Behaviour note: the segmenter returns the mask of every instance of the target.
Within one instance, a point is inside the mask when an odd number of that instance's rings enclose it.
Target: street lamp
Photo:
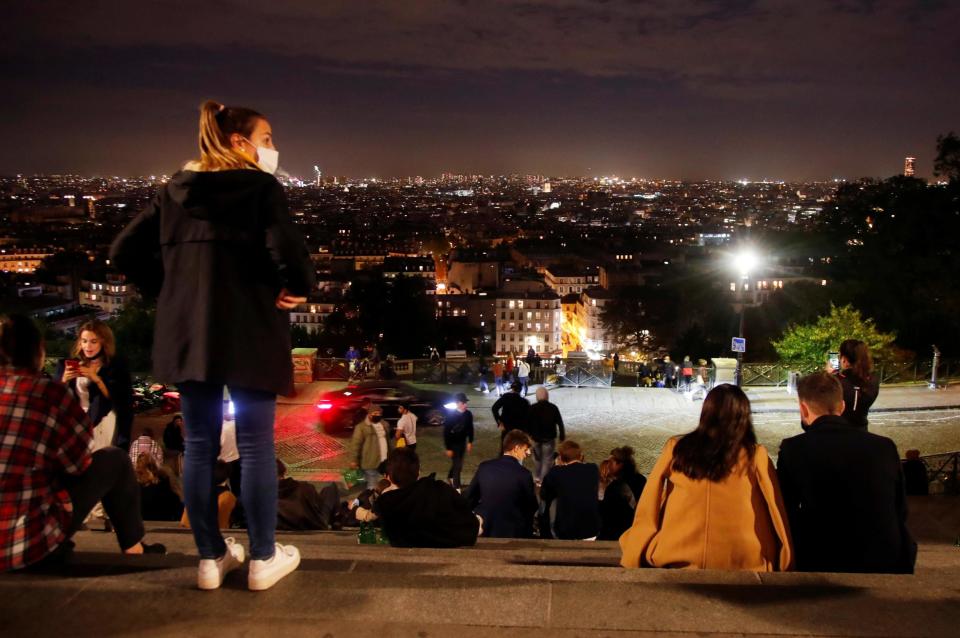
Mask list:
[[[744,340],[745,332],[745,311],[746,305],[744,297],[745,288],[749,281],[750,272],[756,269],[760,261],[755,252],[749,249],[745,249],[734,256],[734,266],[736,270],[740,275],[740,281],[737,287],[737,294],[740,299],[739,338]],[[743,348],[737,352],[736,384],[738,387],[742,386],[742,382]]]

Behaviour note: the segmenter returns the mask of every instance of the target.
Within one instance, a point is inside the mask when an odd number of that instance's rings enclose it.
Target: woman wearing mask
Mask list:
[[[380,406],[372,405],[368,411],[365,419],[355,426],[350,445],[351,467],[361,469],[364,474],[367,487],[375,486],[383,477],[384,465],[390,450],[393,446],[387,423],[383,418]]]
[[[250,590],[267,589],[298,566],[300,558],[296,547],[275,544],[277,485],[273,431],[276,394],[293,394],[288,310],[305,301],[315,279],[303,241],[290,221],[283,188],[273,176],[279,162],[269,121],[255,110],[206,102],[201,107],[199,140],[200,156],[171,178],[145,210],[119,235],[110,252],[113,263],[147,294],[158,294],[153,360],[155,375],[164,382],[177,384],[181,394],[185,429],[184,496],[200,558],[198,585],[201,589],[218,589],[226,573],[243,563],[245,550],[231,539],[224,540],[218,528],[214,465],[218,454],[223,416],[223,388],[227,386],[235,406],[237,438],[242,470],[242,499],[248,522],[251,561],[248,580]]]
[[[851,425],[866,430],[868,425],[868,412],[879,395],[879,377],[873,373],[871,356],[868,347],[862,340],[848,339],[841,344],[839,351],[840,370],[836,373],[843,389],[844,409],[842,415]]]
[[[84,323],[79,329],[78,336],[71,353],[73,358],[61,360],[54,376],[67,386],[78,400],[94,426],[94,437],[91,450],[95,451],[113,445],[125,450],[129,447],[133,415],[131,378],[123,359],[117,356],[114,336],[109,326],[101,321],[95,320]]]
[[[757,443],[751,420],[749,400],[739,387],[723,384],[713,389],[705,399],[698,428],[689,434],[669,440],[650,475],[638,503],[633,524],[621,537],[622,565],[629,568],[644,566],[761,571],[785,571],[792,568],[793,554],[787,519],[774,467],[764,447]]]

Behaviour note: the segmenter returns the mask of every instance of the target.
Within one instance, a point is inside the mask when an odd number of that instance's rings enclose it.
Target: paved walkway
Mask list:
[[[696,428],[702,401],[692,402],[682,394],[664,389],[615,387],[603,389],[579,388],[558,388],[550,391],[550,399],[559,406],[567,428],[567,435],[583,445],[588,460],[596,462],[605,457],[612,448],[627,445],[634,448],[640,470],[645,473],[650,470],[668,438]],[[960,385],[935,391],[916,386],[884,386],[871,415],[871,430],[894,439],[903,456],[908,449],[919,449],[923,455],[960,451]],[[281,400],[278,409],[277,439],[281,457],[291,463],[293,475],[317,481],[336,480],[349,461],[342,452],[346,440],[316,433],[314,404],[322,392],[343,386],[337,383],[319,382],[301,387],[297,397]],[[781,388],[751,387],[746,389],[754,407],[754,425],[759,439],[775,459],[781,440],[800,432],[797,399]],[[498,454],[499,436],[490,409],[497,397],[460,386],[434,385],[429,388],[468,393],[477,429],[477,441],[473,453],[465,460],[464,477],[469,481],[478,463]],[[425,471],[445,477],[449,462],[444,457],[441,431],[421,426],[418,433],[418,450]]]

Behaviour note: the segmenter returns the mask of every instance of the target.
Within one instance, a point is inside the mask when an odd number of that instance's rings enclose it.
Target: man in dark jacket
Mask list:
[[[328,484],[318,492],[313,484],[297,480],[286,476],[286,465],[277,458],[278,492],[278,517],[277,528],[284,530],[327,530],[334,526],[335,519],[339,509],[339,493],[336,485]]]
[[[505,538],[528,538],[532,536],[534,517],[538,506],[531,473],[523,467],[524,459],[529,456],[532,442],[526,433],[512,429],[503,439],[504,452],[501,457],[481,463],[466,493],[466,497],[475,513],[482,518],[483,536]]]
[[[478,517],[473,513],[467,500],[448,484],[437,480],[433,474],[419,479],[420,463],[417,454],[408,448],[399,448],[392,451],[387,461],[387,475],[392,487],[384,491],[374,505],[374,510],[382,520],[383,529],[392,546],[401,547],[429,547],[444,548],[476,545],[480,525]]]
[[[461,474],[465,455],[472,451],[474,436],[474,426],[472,412],[467,409],[468,397],[463,393],[459,393],[456,397],[457,409],[448,415],[444,422],[444,443],[447,457],[451,459],[451,467],[448,473],[448,481],[452,487],[459,490],[461,486]]]
[[[534,442],[533,453],[535,463],[534,478],[536,483],[540,484],[553,466],[558,434],[560,442],[565,439],[564,424],[558,407],[549,401],[549,394],[546,388],[540,386],[536,391],[537,402],[530,407],[530,428],[529,433]]]
[[[529,418],[530,404],[520,393],[522,386],[520,382],[514,381],[510,386],[510,391],[501,396],[492,406],[492,413],[501,433],[501,443],[507,432],[514,429],[529,433]]]
[[[802,378],[798,384],[801,418],[806,431],[781,443],[778,464],[778,473],[794,541],[797,569],[803,571],[913,573],[917,546],[906,528],[907,510],[903,476],[896,447],[890,439],[869,433],[849,423],[841,417],[844,407],[840,382],[828,373],[818,372]]]
[[[599,470],[596,464],[583,462],[583,451],[576,442],[568,440],[560,444],[558,464],[546,476],[541,486],[540,496],[543,510],[541,536],[547,538],[554,537],[566,540],[594,540],[600,531],[599,492]],[[555,502],[555,511],[551,512],[551,507]]]

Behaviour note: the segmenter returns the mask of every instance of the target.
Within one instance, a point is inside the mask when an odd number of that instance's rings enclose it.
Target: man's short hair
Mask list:
[[[840,414],[842,410],[843,394],[842,387],[837,377],[821,370],[803,377],[798,381],[797,392],[800,401],[806,403],[811,407],[822,413],[834,415]]]
[[[145,427],[142,431],[142,436],[147,436],[151,438],[154,438],[154,433],[153,429],[149,427]]]
[[[7,316],[0,316],[0,365],[8,365],[17,368],[22,368],[38,373],[41,365],[40,357],[43,341],[40,331],[31,319],[23,315],[12,314]]]
[[[503,452],[508,453],[519,447],[524,446],[528,448],[532,448],[532,441],[526,433],[520,430],[515,429],[508,431],[503,440]]]
[[[513,381],[510,386],[511,390],[515,392],[519,392],[522,388],[522,384],[518,381]]]
[[[563,463],[568,463],[581,460],[582,456],[582,449],[579,444],[574,441],[568,439],[560,443],[557,450],[559,457]]]
[[[389,453],[386,463],[386,472],[392,482],[400,488],[406,487],[416,482],[419,478],[420,466],[420,461],[418,456],[415,451],[405,447],[396,448]]]

